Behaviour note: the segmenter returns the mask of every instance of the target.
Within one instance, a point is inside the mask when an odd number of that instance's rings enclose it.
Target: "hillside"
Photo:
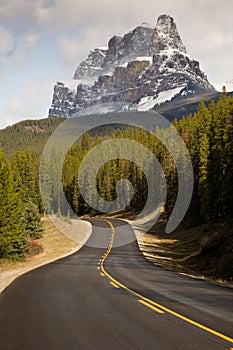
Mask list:
[[[185,99],[181,98],[183,97],[178,97],[174,100],[168,102],[163,106],[160,107],[156,109],[159,113],[166,117],[169,121],[173,121],[175,117],[177,119],[182,119],[182,118],[191,114],[193,114],[197,111],[199,103],[203,101],[207,107],[211,101],[215,101],[216,102],[218,101],[221,94],[220,92],[212,92],[214,93],[207,94],[203,96],[191,96]],[[228,95],[230,96],[230,92]]]
[[[35,120],[25,120],[8,127],[4,129],[0,130],[0,146],[8,157],[10,157],[17,151],[28,151],[34,154],[38,157],[42,152],[45,145],[49,137],[56,128],[65,118],[61,117],[50,117],[45,119]],[[216,92],[202,97],[200,96],[193,97],[185,100],[181,99],[178,99],[174,102],[169,103],[165,106],[160,108],[158,112],[166,117],[169,121],[173,121],[175,118],[180,119],[196,112],[199,104],[202,100],[207,107],[212,100],[216,102],[219,100],[221,93]],[[110,133],[111,129],[109,126],[107,132]],[[232,94],[228,93],[229,97]]]
[[[33,120],[28,120],[22,121],[12,126],[10,126],[0,131],[0,146],[3,150],[5,154],[10,159],[16,151],[27,151],[33,154],[38,157],[42,152],[45,145],[48,139],[52,133],[56,128],[65,118],[45,118],[47,119]]]

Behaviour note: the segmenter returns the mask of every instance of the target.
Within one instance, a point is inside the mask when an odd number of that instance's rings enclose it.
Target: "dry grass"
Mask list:
[[[170,234],[166,234],[164,230],[166,223],[161,223],[148,233],[141,235],[140,244],[140,248],[147,259],[157,265],[184,273],[233,286],[233,270],[232,266],[233,260],[233,247],[232,228],[226,223],[204,226],[187,229],[181,228],[176,230]]]
[[[0,292],[8,285],[18,276],[36,267],[40,266],[64,256],[68,255],[73,252],[79,249],[80,245],[81,244],[75,243],[83,240],[86,234],[86,228],[85,223],[77,224],[80,229],[78,231],[78,235],[74,241],[63,235],[53,224],[47,216],[43,218],[44,229],[45,229],[43,237],[39,240],[36,241],[37,251],[41,251],[41,246],[43,251],[38,254],[28,256],[25,260],[20,262],[0,261]],[[71,227],[73,226],[64,222],[64,226]],[[76,230],[77,232],[77,225]]]

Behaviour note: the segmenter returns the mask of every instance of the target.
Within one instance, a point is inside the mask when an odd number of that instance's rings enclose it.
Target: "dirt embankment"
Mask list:
[[[183,273],[194,276],[206,279],[233,287],[233,226],[225,222],[221,223],[192,228],[188,229],[180,228],[169,234],[165,234],[165,223],[160,223],[148,233],[141,233],[138,237],[140,248],[147,259],[157,265]]]

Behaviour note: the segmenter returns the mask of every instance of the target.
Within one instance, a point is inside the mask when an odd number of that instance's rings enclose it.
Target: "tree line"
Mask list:
[[[190,227],[223,220],[231,221],[233,217],[233,117],[233,96],[228,96],[224,90],[218,102],[212,101],[207,107],[202,101],[194,115],[190,115],[180,120],[174,120],[173,124],[183,139],[190,153],[194,174],[194,190],[191,204],[182,224]],[[31,230],[29,226],[30,214],[35,217],[42,213],[44,209],[40,196],[39,185],[39,157],[29,150],[29,152],[17,152],[8,161],[1,150],[0,158],[0,257],[11,256],[25,256],[29,248],[30,242],[29,238],[35,238],[41,234],[41,228]],[[178,179],[176,167],[172,158],[165,146],[159,140],[159,134],[163,133],[166,139],[167,130],[157,129],[150,133],[138,128],[122,128],[116,130],[108,131],[108,135],[92,135],[86,134],[72,146],[67,155],[64,162],[62,178],[65,195],[73,211],[80,216],[87,214],[91,215],[95,213],[85,201],[80,191],[78,173],[81,162],[93,147],[108,139],[120,138],[127,138],[138,142],[154,153],[164,170],[168,194],[165,207],[165,215],[169,217],[176,201],[178,186]],[[146,202],[149,190],[145,174],[141,168],[132,162],[125,159],[114,159],[104,164],[97,173],[95,184],[91,180],[91,165],[84,175],[85,186],[88,190],[88,196],[92,194],[91,187],[95,187],[103,200],[111,202],[117,198],[116,185],[121,179],[128,179],[134,187],[133,197],[124,212],[137,213],[142,210]],[[70,215],[69,210],[62,203],[63,199],[56,174],[59,158],[59,154],[54,150],[51,163],[47,164],[46,178],[41,179],[46,187],[46,210],[51,213],[65,215]],[[173,151],[179,152],[179,148]]]
[[[42,207],[39,193],[38,180],[38,169],[36,160],[30,154],[22,152],[17,152],[10,163],[5,156],[1,148],[0,150],[0,259],[6,258],[13,260],[18,260],[24,258],[31,251],[32,241],[41,238],[43,230],[40,211]]]
[[[208,106],[201,102],[196,113],[180,120],[174,120],[173,124],[183,139],[188,149],[192,162],[194,174],[194,189],[191,203],[183,223],[188,226],[199,225],[209,222],[214,222],[233,219],[233,130],[233,96],[227,97],[225,90],[216,104],[213,100]],[[142,209],[147,199],[147,182],[144,172],[137,165],[124,159],[117,159],[108,162],[101,168],[96,177],[96,186],[103,199],[109,201],[116,199],[116,183],[123,178],[128,179],[134,187],[134,196],[127,210],[136,213]],[[176,201],[178,186],[178,179],[176,167],[172,158],[168,151],[160,141],[158,137],[160,133],[164,133],[166,138],[166,130],[157,130],[153,133],[148,133],[141,129],[133,128],[124,130],[118,130],[112,133],[110,138],[127,138],[138,142],[154,153],[162,166],[166,179],[168,192],[165,210],[168,218]],[[79,189],[78,170],[82,160],[91,148],[110,137],[92,137],[86,133],[81,141],[72,147],[65,160],[63,172],[63,184],[66,195],[74,211],[79,215],[88,214],[90,210],[89,206],[84,202]],[[91,168],[86,172],[85,179],[86,186],[94,186],[89,181]],[[179,154],[179,147],[175,151]]]

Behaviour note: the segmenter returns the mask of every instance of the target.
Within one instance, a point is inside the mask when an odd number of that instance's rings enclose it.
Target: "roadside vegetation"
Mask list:
[[[62,257],[77,249],[78,248],[77,243],[71,240],[60,232],[51,222],[49,218],[45,216],[42,219],[44,230],[42,238],[34,240],[29,253],[24,259],[16,260],[6,259],[0,259],[0,292],[5,289],[5,287],[21,274],[32,269]],[[83,233],[85,233],[85,228],[80,228]]]
[[[166,220],[161,219],[160,221],[150,232],[143,235],[140,241],[140,247],[143,253],[148,260],[157,265],[173,270],[190,275],[208,279],[222,283],[229,283],[233,285],[232,271],[233,261],[233,244],[232,225],[226,221],[204,224],[200,226],[185,228],[181,226],[173,232],[169,234],[165,234],[165,230]]]
[[[41,207],[39,198],[38,185],[36,179],[36,169],[33,169],[30,156],[26,154],[21,154],[17,153],[11,165],[4,155],[2,150],[0,149],[0,259],[7,258],[13,260],[19,260],[26,257],[26,255],[30,253],[34,246],[34,241],[42,237],[43,229],[39,209]]]

